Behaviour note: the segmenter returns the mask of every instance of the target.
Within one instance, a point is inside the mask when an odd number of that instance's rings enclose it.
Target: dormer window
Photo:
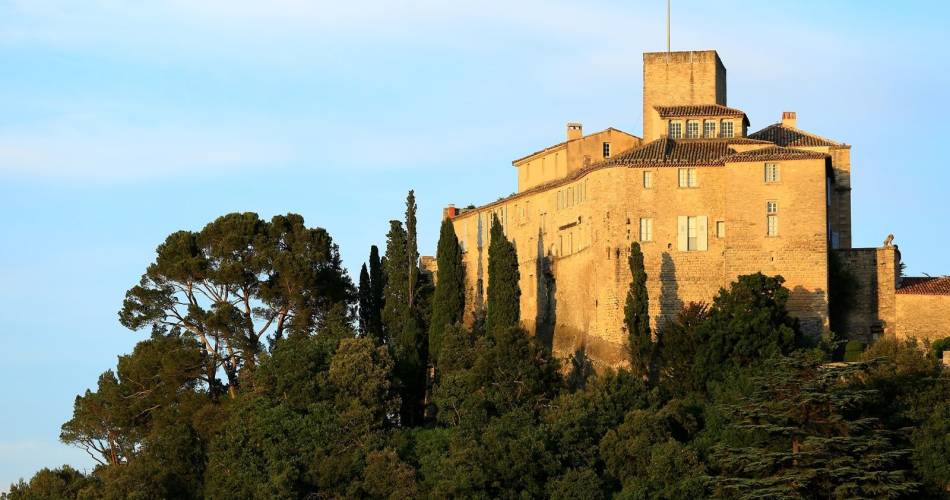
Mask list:
[[[695,120],[688,120],[686,126],[686,137],[692,139],[699,138],[699,122]]]
[[[726,138],[730,138],[734,137],[733,132],[733,121],[729,120],[723,119],[720,124],[720,137]]]
[[[669,138],[674,139],[678,139],[682,138],[682,123],[677,121],[671,121],[669,124]]]
[[[714,138],[716,131],[716,124],[715,120],[705,120],[703,128],[703,138]]]

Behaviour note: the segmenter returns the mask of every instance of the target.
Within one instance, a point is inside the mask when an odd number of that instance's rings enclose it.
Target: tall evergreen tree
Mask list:
[[[387,237],[386,266],[386,280],[384,300],[383,318],[385,333],[390,342],[396,364],[395,371],[402,400],[401,419],[404,425],[413,425],[421,420],[425,392],[427,339],[415,309],[411,306],[409,288],[409,283],[414,271],[418,274],[417,261],[411,260],[410,256],[407,233],[400,222],[393,220]]]
[[[385,302],[384,293],[386,281],[385,266],[385,259],[381,260],[378,247],[372,244],[370,251],[368,267],[370,287],[368,301],[369,299],[370,309],[367,315],[368,329],[372,337],[377,340],[378,344],[384,343],[384,327],[382,318],[382,314]]]
[[[429,353],[432,358],[436,359],[441,348],[441,343],[447,327],[461,321],[465,304],[464,291],[464,269],[462,259],[462,252],[451,220],[446,219],[442,222],[437,252],[438,277],[434,294],[429,329]]]
[[[364,263],[361,268],[359,279],[358,299],[359,313],[358,311],[359,326],[359,330],[362,336],[367,337],[371,337],[370,326],[371,323],[370,316],[372,312],[372,286],[366,264]]]
[[[631,246],[631,252],[628,261],[632,277],[628,292],[624,309],[624,319],[628,337],[628,345],[631,367],[635,373],[649,377],[653,363],[652,361],[655,348],[651,333],[648,310],[649,300],[646,285],[647,276],[645,271],[643,255],[639,243],[634,242]]]
[[[516,250],[512,242],[507,239],[500,221],[495,214],[492,220],[490,236],[488,262],[488,278],[486,331],[490,334],[513,327],[520,326],[520,275]]]
[[[419,278],[419,269],[418,264],[420,256],[418,251],[417,226],[416,214],[417,208],[414,195],[414,191],[410,190],[407,196],[406,204],[405,221],[407,237],[407,248],[406,246],[407,257],[410,263],[407,288],[408,287],[409,308],[414,308],[416,304],[416,295],[418,290]]]

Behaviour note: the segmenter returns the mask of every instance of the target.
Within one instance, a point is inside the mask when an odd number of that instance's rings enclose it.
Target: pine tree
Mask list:
[[[437,252],[438,278],[434,294],[429,329],[429,354],[435,361],[441,348],[442,339],[449,326],[461,321],[465,304],[464,291],[464,269],[462,259],[462,252],[451,220],[446,219],[442,222]]]
[[[371,337],[370,326],[371,322],[370,317],[372,313],[372,286],[365,262],[361,268],[359,279],[358,300],[358,308],[359,330],[363,337]]]
[[[879,419],[868,416],[881,399],[879,393],[862,385],[875,361],[830,365],[814,354],[797,353],[789,357],[773,357],[762,370],[751,378],[752,386],[739,401],[718,406],[730,419],[722,424],[730,430],[713,449],[713,459],[719,474],[711,479],[717,497],[740,498],[911,498],[920,486],[914,480],[905,439],[900,431],[889,430]]]
[[[485,326],[486,332],[490,335],[509,328],[519,326],[520,322],[520,297],[521,293],[519,284],[520,276],[517,255],[515,247],[506,237],[502,226],[497,216],[493,216],[490,237],[488,261],[488,272],[487,313]]]
[[[649,300],[646,285],[647,277],[644,266],[643,256],[639,243],[634,242],[631,246],[631,252],[628,261],[632,277],[624,309],[624,319],[628,337],[628,345],[631,367],[634,372],[646,377],[650,376],[655,348],[651,333],[648,310]]]

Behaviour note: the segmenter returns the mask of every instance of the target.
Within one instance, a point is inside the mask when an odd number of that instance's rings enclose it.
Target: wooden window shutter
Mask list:
[[[679,251],[687,251],[688,249],[687,241],[688,225],[688,216],[678,216],[677,221],[677,247]]]
[[[702,251],[706,251],[708,248],[707,240],[708,234],[708,227],[707,225],[708,221],[707,216],[697,216],[697,250]]]

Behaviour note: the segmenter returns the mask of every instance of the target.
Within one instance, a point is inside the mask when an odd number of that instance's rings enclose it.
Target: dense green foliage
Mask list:
[[[441,225],[436,257],[438,272],[438,280],[436,284],[432,300],[432,309],[429,330],[429,352],[434,361],[437,361],[442,341],[448,327],[462,321],[465,304],[465,293],[464,268],[462,258],[462,250],[455,233],[454,226],[450,219],[444,219]]]
[[[493,214],[490,232],[490,239],[488,253],[488,273],[487,306],[485,325],[485,331],[490,334],[520,325],[520,302],[521,292],[519,283],[520,275],[516,250],[514,244],[508,240],[503,227],[497,216]]]
[[[690,304],[656,331],[648,366],[583,374],[583,355],[562,362],[519,326],[517,257],[497,222],[493,228],[488,315],[492,328],[472,331],[453,318],[442,323],[438,352],[429,371],[426,334],[444,302],[437,292],[430,309],[426,281],[412,252],[414,200],[409,196],[406,223],[392,222],[385,260],[372,255],[359,287],[365,293],[356,297],[327,234],[304,228],[298,217],[275,218],[277,229],[249,214],[234,214],[215,221],[209,234],[175,233],[163,244],[142,285],[130,291],[120,319],[133,328],[152,325],[152,333],[100,377],[97,387],[76,398],[73,417],[62,426],[62,441],[84,448],[100,462],[94,470],[42,469],[28,482],[20,480],[1,499],[301,498],[856,498],[950,498],[950,380],[929,347],[913,341],[878,340],[853,363],[831,362],[831,346],[807,346],[785,308],[788,295],[780,277],[742,276],[707,305]],[[383,336],[373,332],[371,314],[353,315],[357,299],[361,308],[379,305]],[[223,295],[223,303],[205,298],[189,303],[190,294]],[[449,257],[446,272],[457,262],[457,248],[447,244]],[[645,294],[628,311],[647,311]],[[645,331],[635,313],[627,323]],[[252,304],[250,320],[243,312],[245,301]],[[266,343],[257,334],[271,331]]]

